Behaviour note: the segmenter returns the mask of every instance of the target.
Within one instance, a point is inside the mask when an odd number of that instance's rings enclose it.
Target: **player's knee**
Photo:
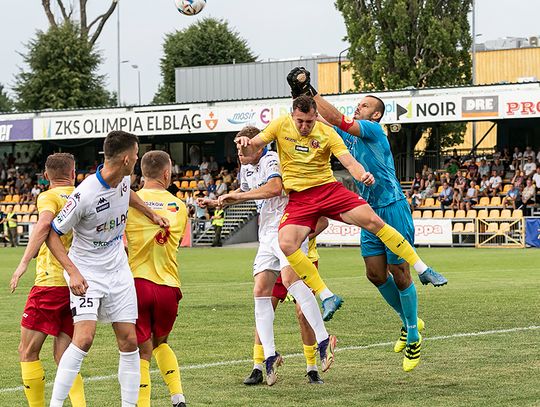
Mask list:
[[[285,238],[279,240],[279,243],[281,251],[286,255],[284,256],[289,256],[295,252],[298,248],[294,241],[290,239],[285,237]]]
[[[259,286],[255,286],[253,292],[253,294],[255,298],[260,297],[270,297],[272,294],[272,289],[269,287]]]
[[[22,362],[34,361],[39,359],[39,356],[40,348],[31,343],[27,344],[22,342],[20,342],[18,349],[20,360]]]
[[[132,352],[137,350],[138,348],[137,340],[135,332],[119,337],[117,337],[118,347],[121,352]]]
[[[386,272],[382,273],[378,271],[368,267],[367,269],[366,267],[366,276],[369,281],[377,287],[385,283],[387,279],[387,275]]]
[[[82,332],[78,334],[75,334],[73,338],[72,343],[80,349],[85,352],[88,352],[92,345],[94,337],[94,335],[88,332]]]

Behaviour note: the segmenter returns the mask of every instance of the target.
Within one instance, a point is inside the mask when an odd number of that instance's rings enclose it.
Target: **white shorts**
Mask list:
[[[253,268],[253,276],[266,270],[273,271],[278,275],[282,269],[290,265],[286,257],[280,249],[277,232],[271,239],[266,238],[260,241],[259,248],[254,261]],[[308,238],[302,245],[301,248],[306,255],[308,251]]]
[[[138,317],[136,293],[133,276],[127,263],[116,272],[102,273],[98,274],[90,271],[80,270],[88,284],[88,289],[84,296],[76,296],[70,292],[70,304],[74,322],[89,320],[104,322],[122,322],[135,323]],[[69,284],[69,278],[66,273],[66,280]]]

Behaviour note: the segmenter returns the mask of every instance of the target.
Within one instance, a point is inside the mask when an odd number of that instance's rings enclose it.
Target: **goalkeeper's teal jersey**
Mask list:
[[[357,120],[361,132],[360,137],[354,136],[336,127],[334,127],[345,143],[352,156],[363,165],[366,170],[372,173],[375,179],[375,184],[371,186],[366,186],[362,183],[355,181],[360,194],[370,205],[374,209],[385,207],[393,203],[405,198],[396,175],[393,157],[387,136],[379,123],[365,120]]]

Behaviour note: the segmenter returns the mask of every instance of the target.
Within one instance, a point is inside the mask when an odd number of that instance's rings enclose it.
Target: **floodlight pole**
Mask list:
[[[117,4],[117,105],[121,107],[121,66],[120,45],[120,0],[114,0]]]
[[[471,53],[472,59],[472,86],[476,85],[476,37],[475,6],[476,0],[472,0],[472,49]],[[476,123],[474,120],[472,123],[472,138],[473,154],[475,153],[476,139]]]

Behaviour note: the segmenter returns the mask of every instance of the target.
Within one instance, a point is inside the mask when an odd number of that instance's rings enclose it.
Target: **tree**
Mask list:
[[[87,40],[93,46],[101,33],[105,24],[116,8],[119,0],[112,0],[111,3],[106,11],[88,23],[87,6],[88,0],[79,0],[79,20],[77,23],[79,26],[79,33],[81,37]],[[74,3],[70,2],[66,7],[63,0],[55,0],[62,17],[61,24],[68,21],[74,22],[73,18],[74,8]],[[42,5],[43,7],[51,28],[56,28],[59,24],[51,8],[51,0],[42,0]],[[95,25],[95,28],[92,32],[92,30]]]
[[[96,71],[102,59],[99,52],[92,49],[92,45],[88,41],[81,37],[79,28],[68,21],[60,25],[51,28],[46,32],[38,31],[37,36],[27,44],[28,52],[23,58],[29,69],[21,72],[17,75],[14,90],[17,95],[16,107],[20,110],[60,109],[103,106],[112,105],[112,97],[104,87],[104,76],[98,75]]]
[[[471,83],[471,63],[470,50],[472,42],[468,18],[471,0],[337,0],[336,6],[343,16],[347,27],[347,38],[351,44],[349,54],[355,85],[363,91],[400,89],[411,86],[417,88],[460,85],[467,85]],[[452,126],[445,125],[446,130],[440,132],[442,144],[457,143],[463,140],[464,125]],[[422,135],[431,128],[424,126],[413,126],[413,147]],[[393,147],[397,147],[396,151],[404,151],[405,137],[394,138]]]
[[[163,46],[164,55],[161,61],[161,73],[163,80],[154,98],[154,103],[170,103],[175,101],[175,68],[180,67],[198,66],[254,62],[256,58],[250,49],[246,40],[240,37],[239,33],[231,29],[226,21],[212,18],[206,18],[182,30],[167,34]]]
[[[9,112],[13,110],[13,102],[8,95],[4,88],[4,84],[0,84],[0,112]]]

